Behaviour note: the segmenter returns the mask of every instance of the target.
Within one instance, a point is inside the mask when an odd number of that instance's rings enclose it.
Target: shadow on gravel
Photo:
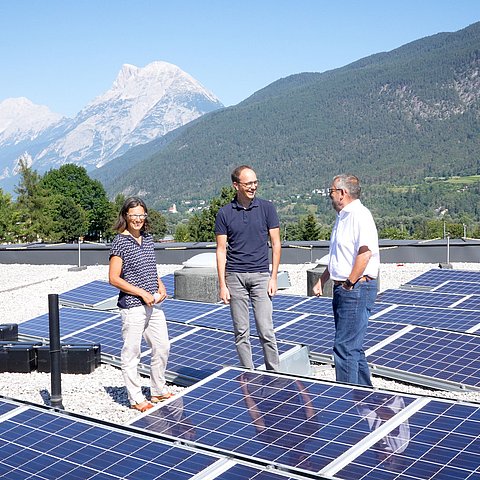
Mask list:
[[[120,387],[116,386],[104,386],[105,390],[108,395],[117,403],[123,406],[129,407],[130,405],[126,388],[125,386]],[[150,387],[142,387],[142,393],[146,398],[150,398]]]

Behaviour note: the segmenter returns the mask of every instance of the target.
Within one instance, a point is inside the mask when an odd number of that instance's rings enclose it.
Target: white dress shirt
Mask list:
[[[329,259],[328,269],[332,280],[341,281],[345,281],[350,274],[360,247],[365,246],[373,253],[363,273],[372,278],[377,278],[380,265],[380,260],[377,229],[370,211],[363,205],[359,199],[356,199],[343,208],[337,215],[336,221],[332,231],[330,240]]]

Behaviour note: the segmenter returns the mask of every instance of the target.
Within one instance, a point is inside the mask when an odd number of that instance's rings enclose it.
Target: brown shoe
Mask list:
[[[130,408],[133,409],[134,409],[142,413],[154,407],[154,405],[146,400],[141,403],[132,404]]]
[[[153,403],[157,403],[162,402],[174,396],[174,393],[168,392],[167,393],[157,396],[151,396],[151,402]]]

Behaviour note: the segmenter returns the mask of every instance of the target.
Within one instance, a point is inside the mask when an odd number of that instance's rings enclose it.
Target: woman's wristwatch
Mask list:
[[[345,287],[349,289],[353,288],[355,284],[351,282],[351,281],[347,276],[347,278],[343,283]]]

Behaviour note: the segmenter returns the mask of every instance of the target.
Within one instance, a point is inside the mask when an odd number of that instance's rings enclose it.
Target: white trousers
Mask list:
[[[142,403],[145,399],[141,389],[141,379],[137,369],[140,359],[142,335],[151,349],[150,375],[151,383],[151,395],[159,396],[165,393],[165,373],[170,347],[165,314],[161,309],[145,306],[141,306],[128,309],[119,309],[122,320],[122,336],[124,342],[121,353],[121,367],[130,403]]]

